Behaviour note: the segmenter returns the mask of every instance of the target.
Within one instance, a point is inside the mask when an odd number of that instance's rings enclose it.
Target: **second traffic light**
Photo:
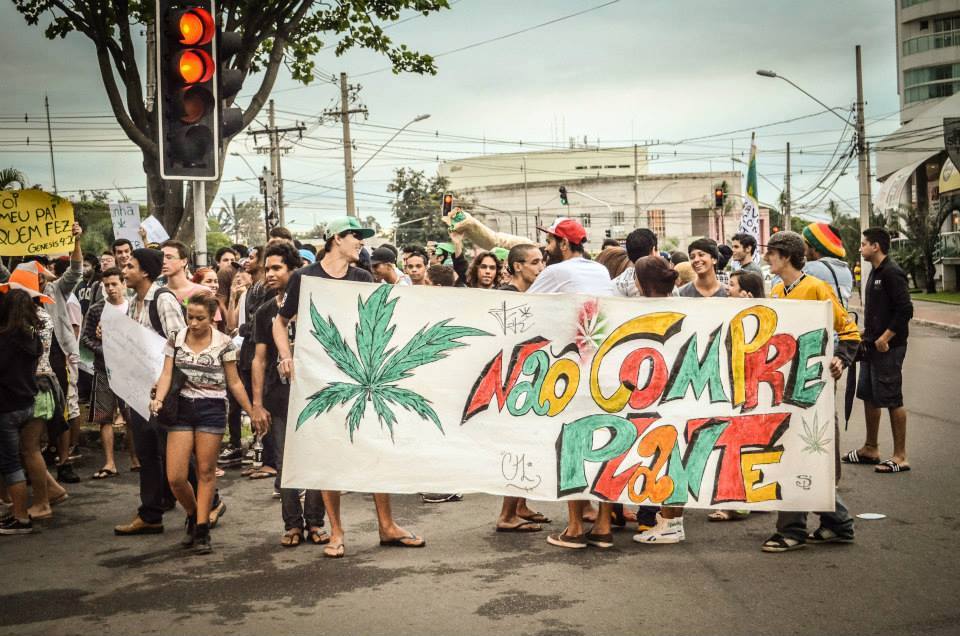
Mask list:
[[[237,133],[242,125],[242,113],[237,109],[222,110],[222,101],[231,98],[239,91],[244,76],[240,71],[220,68],[222,60],[236,53],[240,43],[240,35],[235,33],[220,34],[216,24],[217,6],[216,0],[156,0],[156,31],[158,92],[156,101],[158,130],[158,144],[161,178],[177,180],[216,180],[220,178],[221,138]]]
[[[569,204],[567,193],[567,190],[565,186],[560,186],[559,191],[560,201],[561,205],[568,206]]]
[[[714,207],[720,209],[718,208],[723,208],[725,195],[723,188],[717,187],[714,192]]]

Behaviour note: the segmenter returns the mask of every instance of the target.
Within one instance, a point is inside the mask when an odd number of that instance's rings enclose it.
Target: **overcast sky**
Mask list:
[[[595,11],[439,58],[437,76],[393,75],[382,57],[359,50],[335,58],[332,48],[317,55],[318,68],[329,74],[347,73],[363,86],[360,95],[370,114],[367,124],[397,128],[423,113],[432,115],[397,138],[356,177],[360,215],[372,214],[389,224],[389,198],[384,191],[394,169],[408,165],[434,174],[439,159],[522,149],[517,144],[482,143],[481,139],[565,144],[570,135],[604,145],[625,145],[651,140],[669,142],[757,128],[760,174],[781,189],[784,177],[784,145],[791,141],[795,200],[818,182],[845,125],[830,113],[776,126],[759,126],[818,113],[822,108],[783,81],[755,76],[756,68],[771,68],[845,113],[855,100],[854,45],[862,44],[869,138],[889,133],[899,124],[893,0],[752,0],[623,0],[604,6],[606,0],[460,0],[439,14],[411,19],[388,30],[391,37],[419,51],[439,54],[595,7]],[[93,45],[79,33],[53,42],[25,23],[9,2],[1,3],[0,18],[4,35],[0,69],[0,165],[21,168],[33,183],[51,184],[42,98],[48,93],[54,125],[57,183],[61,191],[119,188],[133,200],[146,200],[140,154],[108,116],[110,112],[96,66]],[[338,87],[324,80],[302,88],[282,73],[274,92],[280,126],[303,121],[311,132],[283,158],[289,223],[298,231],[343,213],[343,174],[339,124],[318,122],[318,113],[337,104]],[[674,145],[665,143],[652,149],[651,173],[731,169],[731,152],[745,158],[749,147],[749,131]],[[229,157],[221,190],[222,196],[259,197],[258,185],[240,158]],[[393,133],[390,129],[364,125],[361,117],[353,130],[356,166]],[[857,208],[856,161],[828,195]],[[266,157],[255,152],[252,141],[242,134],[230,149],[242,153],[258,173]],[[777,188],[761,178],[760,200],[776,201]],[[239,103],[258,86],[258,76],[247,79]],[[800,200],[814,204],[824,194],[816,190]],[[30,129],[23,129],[23,113],[30,113]]]

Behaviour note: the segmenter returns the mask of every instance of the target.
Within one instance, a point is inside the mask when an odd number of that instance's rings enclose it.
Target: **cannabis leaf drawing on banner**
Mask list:
[[[331,318],[323,319],[311,299],[310,314],[313,328],[311,332],[337,367],[355,382],[333,382],[308,398],[309,402],[298,418],[297,429],[310,419],[353,400],[346,422],[351,442],[370,403],[382,426],[386,425],[393,441],[397,419],[390,405],[399,406],[433,422],[440,431],[444,432],[438,416],[425,397],[396,383],[412,376],[415,369],[447,357],[446,351],[465,346],[458,338],[493,335],[479,329],[448,324],[451,318],[420,328],[400,349],[387,349],[396,327],[391,323],[398,298],[388,300],[392,285],[381,285],[365,301],[358,296],[357,353],[351,349]]]
[[[803,428],[803,432],[800,436],[805,445],[802,451],[809,454],[818,453],[827,453],[829,445],[833,438],[826,438],[827,430],[827,422],[821,426],[818,422],[818,415],[814,414],[812,425],[804,418],[802,422]]]

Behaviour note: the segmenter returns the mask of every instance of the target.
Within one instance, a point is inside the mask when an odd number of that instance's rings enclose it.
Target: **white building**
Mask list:
[[[649,227],[659,236],[662,248],[684,248],[695,237],[706,236],[726,240],[736,232],[742,206],[742,174],[738,171],[662,174],[648,174],[645,148],[631,146],[620,148],[578,148],[480,156],[442,162],[438,172],[449,180],[449,188],[465,202],[474,202],[472,213],[494,229],[537,239],[536,227],[549,225],[557,216],[569,216],[581,220],[588,233],[588,248],[597,251],[606,237],[623,239],[634,228]],[[727,202],[722,215],[714,209],[714,189],[722,184],[727,189]],[[559,189],[562,185],[567,189],[569,205],[561,205]],[[766,231],[766,215],[761,220]]]

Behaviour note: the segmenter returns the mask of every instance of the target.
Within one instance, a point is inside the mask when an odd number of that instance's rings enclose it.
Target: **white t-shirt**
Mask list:
[[[614,295],[624,297],[637,297],[642,296],[637,284],[635,273],[635,267],[629,266],[617,277],[612,280],[614,288]]]
[[[82,324],[83,320],[81,303],[75,294],[71,293],[67,299],[67,309],[71,322],[72,326],[79,328]]]
[[[609,296],[614,295],[614,288],[607,269],[598,263],[581,257],[576,257],[547,267],[540,274],[526,292],[531,293],[582,293],[601,296]]]

